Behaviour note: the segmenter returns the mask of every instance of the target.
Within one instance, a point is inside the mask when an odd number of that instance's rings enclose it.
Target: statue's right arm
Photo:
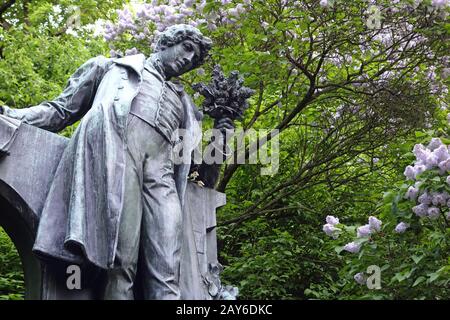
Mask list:
[[[36,106],[22,109],[13,109],[3,105],[2,113],[6,116],[20,120],[25,123],[45,129],[54,132],[60,131],[66,127],[81,119],[91,106],[99,84],[112,62],[112,60],[102,56],[98,56],[89,60],[76,70],[76,71],[69,79],[65,89],[58,97],[51,101],[46,101]]]

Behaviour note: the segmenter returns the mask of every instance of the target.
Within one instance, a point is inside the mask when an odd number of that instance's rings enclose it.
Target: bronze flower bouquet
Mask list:
[[[243,86],[243,79],[239,75],[239,71],[232,71],[227,79],[218,65],[215,65],[212,75],[212,82],[206,86],[204,83],[198,83],[193,85],[193,89],[205,97],[202,106],[203,112],[207,114],[216,120],[224,118],[228,118],[232,120],[242,119],[244,113],[248,106],[247,99],[254,94],[254,90],[247,87]]]

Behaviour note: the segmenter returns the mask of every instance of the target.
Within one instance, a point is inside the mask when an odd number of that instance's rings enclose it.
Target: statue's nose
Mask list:
[[[186,62],[190,62],[192,61],[195,54],[194,52],[188,52],[183,59],[186,60],[188,61]]]

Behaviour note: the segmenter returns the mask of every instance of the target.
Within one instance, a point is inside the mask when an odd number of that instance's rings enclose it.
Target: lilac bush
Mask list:
[[[181,23],[191,25],[203,29],[210,32],[215,30],[219,27],[236,24],[251,7],[252,0],[236,1],[220,0],[220,7],[212,7],[207,10],[208,2],[205,0],[175,0],[163,1],[154,0],[149,3],[143,3],[132,6],[127,5],[121,10],[117,10],[117,21],[114,23],[110,22],[106,24],[104,34],[105,40],[110,44],[111,52],[111,57],[123,55],[123,42],[132,42],[144,52],[148,54],[153,49],[151,46],[158,35],[172,25]],[[134,47],[133,50],[125,51],[125,55],[135,54],[140,51]]]
[[[369,216],[367,224],[356,226],[348,226],[341,222],[339,224],[340,233],[325,228],[332,221],[339,221],[338,217],[327,218],[323,229],[327,235],[331,235],[333,239],[331,244],[345,264],[341,276],[352,290],[361,290],[362,297],[392,298],[397,296],[392,293],[412,295],[411,291],[421,292],[424,286],[437,292],[437,297],[446,292],[450,282],[450,268],[449,259],[450,245],[448,239],[450,228],[450,167],[447,167],[447,162],[450,158],[450,148],[443,141],[450,141],[444,138],[432,138],[425,144],[416,144],[413,149],[414,163],[405,168],[404,175],[409,184],[404,184],[394,191],[385,193],[383,203],[379,205],[380,217]],[[364,286],[368,277],[366,270],[371,264],[380,268],[382,273],[382,288],[379,293],[372,292]]]
[[[420,218],[427,218],[436,219],[441,217],[448,222],[444,214],[449,211],[450,197],[449,190],[446,188],[449,186],[450,178],[449,172],[450,168],[450,158],[449,147],[443,143],[440,138],[432,138],[428,145],[418,144],[414,145],[413,153],[415,157],[414,165],[410,165],[405,168],[404,174],[407,179],[415,181],[413,185],[409,186],[404,197],[413,203],[412,211]]]

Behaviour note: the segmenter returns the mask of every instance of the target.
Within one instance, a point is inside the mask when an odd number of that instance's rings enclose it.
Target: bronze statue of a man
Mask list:
[[[179,285],[182,209],[190,163],[174,163],[171,156],[173,148],[181,140],[173,138],[177,129],[185,129],[183,154],[190,155],[201,132],[198,122],[202,116],[181,86],[168,80],[201,66],[211,47],[211,40],[201,34],[199,30],[187,25],[174,25],[160,35],[154,52],[148,59],[141,54],[111,60],[101,56],[89,60],[74,73],[63,93],[54,100],[33,107],[22,109],[3,108],[3,114],[41,128],[57,132],[81,119],[79,126],[70,141],[59,164],[42,213],[38,232],[33,250],[42,257],[51,257],[74,263],[87,263],[106,270],[105,299],[134,299],[133,291],[139,262],[139,272],[142,276],[142,290],[144,299],[180,299]],[[216,128],[230,129],[234,126],[230,119],[216,122]]]

